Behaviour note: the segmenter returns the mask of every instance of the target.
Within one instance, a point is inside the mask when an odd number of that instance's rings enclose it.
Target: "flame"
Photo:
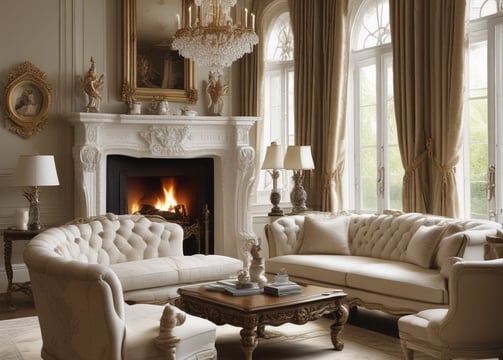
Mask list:
[[[140,211],[140,208],[139,203],[135,202],[131,207],[131,209],[130,213],[134,214]]]
[[[160,198],[158,197],[156,202],[154,206],[158,209],[162,211],[174,211],[175,206],[178,204],[175,198],[174,193],[175,193],[174,188],[173,182],[171,181],[169,185],[163,182],[163,190],[164,198]]]
[[[150,196],[145,196],[145,190],[141,187],[134,185],[129,189],[128,187],[128,193],[129,213],[140,213],[144,205],[149,205],[155,208],[159,211],[176,213],[180,210],[178,208],[180,203],[183,203],[184,197],[183,190],[180,194],[176,194],[177,182],[174,178],[162,178],[161,183],[161,188],[157,189],[156,194],[150,194]]]

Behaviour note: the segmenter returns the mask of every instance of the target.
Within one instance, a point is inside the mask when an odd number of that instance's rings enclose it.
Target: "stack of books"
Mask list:
[[[284,296],[302,293],[303,289],[299,284],[289,281],[284,282],[276,282],[269,284],[265,285],[263,290],[265,294],[276,296]]]
[[[238,280],[228,279],[230,280],[222,280],[212,283],[206,284],[205,288],[209,290],[220,291],[231,295],[236,296],[252,295],[262,293],[263,291],[256,282],[252,282],[244,284],[239,283]]]

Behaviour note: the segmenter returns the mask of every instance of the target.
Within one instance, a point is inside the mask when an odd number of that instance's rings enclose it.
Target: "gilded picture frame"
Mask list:
[[[127,103],[136,100],[151,100],[155,98],[161,98],[175,102],[181,102],[196,103],[198,98],[196,86],[194,66],[193,62],[180,56],[177,51],[171,50],[171,41],[177,29],[177,18],[185,19],[189,0],[166,0],[161,2],[157,0],[123,0],[123,79],[121,93],[121,99]]]
[[[50,108],[52,103],[52,97],[51,88],[46,79],[46,74],[40,70],[29,61],[26,61],[19,65],[8,74],[7,82],[4,95],[5,113],[6,127],[12,132],[25,139],[39,133],[46,125]]]

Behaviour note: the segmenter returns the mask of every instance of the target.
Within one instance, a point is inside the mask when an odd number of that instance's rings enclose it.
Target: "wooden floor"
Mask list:
[[[391,336],[398,337],[397,321],[398,317],[389,315],[378,311],[370,311],[359,307],[358,310],[351,313],[348,323],[354,325]],[[30,297],[22,293],[18,292],[19,293],[13,293],[13,304],[16,309],[12,309],[7,305],[5,293],[0,294],[0,320],[3,320],[37,315],[36,313],[33,301]]]
[[[36,315],[34,304],[32,298],[20,292],[15,292],[17,293],[13,293],[13,304],[16,309],[12,309],[8,306],[6,298],[5,293],[0,294],[0,320],[10,319],[23,317],[32,316]]]

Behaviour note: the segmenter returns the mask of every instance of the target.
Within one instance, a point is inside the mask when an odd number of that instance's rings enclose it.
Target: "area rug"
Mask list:
[[[260,338],[259,343],[253,355],[253,359],[258,360],[264,359],[285,360],[329,359],[352,360],[388,360],[403,359],[399,339],[355,326],[346,325],[342,334],[345,345],[343,351],[335,351],[332,346],[329,334],[330,319],[323,318],[316,321],[303,325],[286,324],[278,327],[266,327],[266,338]],[[41,340],[37,317],[26,317],[17,319],[0,321],[0,360],[40,360]],[[216,344],[219,360],[234,360],[242,358],[242,353],[239,343],[239,328],[227,325],[218,327]],[[432,358],[419,354],[414,359],[421,360],[431,360]]]

